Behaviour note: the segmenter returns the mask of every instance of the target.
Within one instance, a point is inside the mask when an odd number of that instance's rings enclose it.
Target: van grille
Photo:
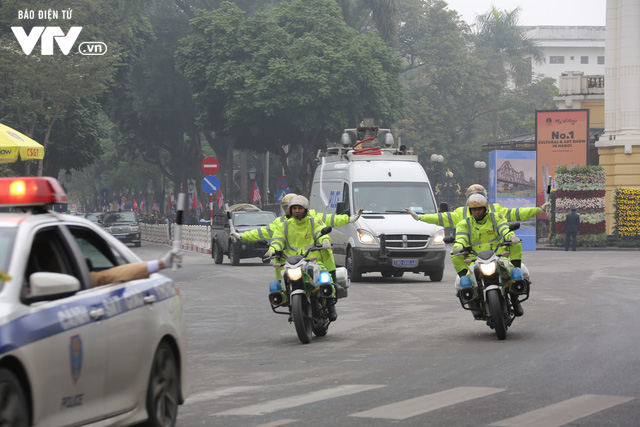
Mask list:
[[[415,249],[426,248],[431,235],[426,235],[410,234],[406,235],[402,234],[390,234],[386,236],[386,247],[389,249]]]

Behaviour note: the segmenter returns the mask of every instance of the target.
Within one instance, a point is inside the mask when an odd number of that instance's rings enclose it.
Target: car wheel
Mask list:
[[[27,402],[23,388],[16,376],[12,372],[5,368],[0,368],[0,425],[19,426],[30,426]]]
[[[238,251],[237,244],[233,243],[234,242],[229,242],[229,257],[231,264],[231,265],[235,266],[239,265],[240,261],[240,259]]]
[[[214,263],[217,264],[222,264],[223,260],[223,254],[219,246],[215,240],[213,240],[212,243],[212,258],[214,259]]]
[[[176,358],[172,349],[166,342],[162,342],[158,347],[154,357],[149,380],[146,399],[146,403],[148,418],[146,426],[163,427],[167,426],[172,427],[176,424],[178,409],[178,394],[180,380]]]
[[[133,243],[135,244],[135,247],[141,247],[141,241]]]
[[[392,274],[394,275],[392,276],[398,278],[403,277],[404,273],[403,271],[394,271]]]
[[[389,271],[383,271],[382,270],[381,275],[384,278],[388,278],[392,277],[392,273]]]

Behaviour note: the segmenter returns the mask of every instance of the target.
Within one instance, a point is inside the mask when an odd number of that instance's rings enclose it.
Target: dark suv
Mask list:
[[[141,247],[141,229],[136,214],[132,211],[124,211],[120,212],[107,212],[102,218],[101,222],[104,229],[124,243],[132,243],[137,247]]]

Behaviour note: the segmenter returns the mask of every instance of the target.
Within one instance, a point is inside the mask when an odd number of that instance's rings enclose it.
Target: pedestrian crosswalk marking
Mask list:
[[[221,389],[214,391],[205,392],[197,394],[191,395],[189,397],[185,402],[185,405],[189,405],[206,401],[210,401],[218,399],[222,397],[228,396],[245,392],[257,390],[264,388],[264,386],[239,386],[235,387],[230,387]]]
[[[324,400],[343,396],[384,387],[386,385],[344,385],[341,386],[320,390],[305,394],[277,399],[258,404],[232,409],[213,414],[214,416],[223,415],[262,415],[274,412]]]
[[[631,397],[604,395],[588,395],[583,395],[560,402],[507,419],[490,424],[490,426],[509,427],[513,426],[524,427],[558,427],[572,422],[579,419],[635,399]]]
[[[459,387],[456,388],[422,396],[378,407],[373,409],[352,414],[350,416],[356,417],[377,418],[396,420],[402,420],[438,409],[471,400],[487,396],[506,390],[501,388],[477,387]]]

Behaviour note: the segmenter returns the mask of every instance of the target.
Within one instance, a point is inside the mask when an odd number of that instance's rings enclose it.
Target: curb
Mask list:
[[[610,247],[577,247],[577,251],[640,251],[640,248],[636,248],[634,247],[630,248]],[[537,245],[535,250],[559,251],[565,251],[564,247],[556,246],[541,245]]]

